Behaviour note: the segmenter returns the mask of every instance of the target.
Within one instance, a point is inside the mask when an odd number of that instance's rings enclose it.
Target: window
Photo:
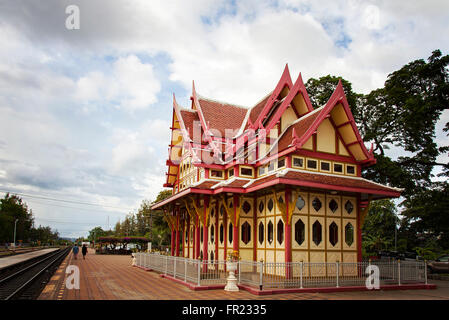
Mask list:
[[[253,177],[253,168],[243,167],[241,167],[240,170],[240,175],[242,176],[246,176]]]
[[[338,163],[334,163],[333,166],[333,172],[336,173],[343,173],[343,165]]]
[[[297,157],[293,157],[293,167],[300,168],[304,168],[304,158]]]
[[[317,246],[321,243],[322,239],[322,228],[321,224],[317,221],[316,220],[312,227],[312,237],[313,241]]]
[[[267,241],[270,243],[268,244],[272,244],[273,240],[273,232],[274,230],[273,226],[274,228],[272,221],[269,221],[268,226],[267,237]]]
[[[321,171],[323,171],[330,172],[331,168],[330,166],[330,162],[320,161],[320,167]]]
[[[212,209],[210,215],[212,217],[214,217],[214,212],[215,214],[214,209]]]
[[[251,205],[246,201],[245,201],[242,206],[243,211],[247,214],[249,213],[251,209]]]
[[[268,203],[268,210],[271,212],[273,210],[274,204],[272,199],[270,199]]]
[[[262,200],[259,204],[259,212],[262,213],[264,209],[264,203]]]
[[[219,170],[211,170],[210,173],[211,173],[211,177],[218,178],[223,178],[223,171]]]
[[[190,233],[190,243],[193,243],[193,235],[194,237],[193,232],[193,228],[191,228]]]
[[[315,210],[317,212],[321,209],[322,205],[321,201],[316,197],[315,197],[312,202],[312,206]]]
[[[284,167],[285,167],[285,158],[281,159],[280,160],[279,158],[278,163],[277,165],[278,169]]]
[[[338,204],[333,198],[329,203],[329,208],[334,214],[338,208]]]
[[[346,165],[346,173],[350,175],[355,175],[355,166],[351,165]]]
[[[213,262],[214,258],[214,251],[211,251],[211,259]]]
[[[232,168],[228,170],[228,177],[233,177],[234,175],[234,168]]]
[[[220,243],[223,244],[224,238],[224,231],[223,224],[220,224],[219,233]]]
[[[304,200],[301,196],[302,195],[298,195],[298,197],[296,203],[296,207],[300,210],[302,210],[303,209],[305,205],[305,201]]]
[[[336,223],[334,222],[332,222],[329,227],[329,241],[334,247],[338,242],[338,227]]]
[[[345,241],[348,246],[350,246],[353,244],[354,240],[354,229],[351,223],[348,223],[345,227]]]
[[[265,174],[265,168],[264,166],[260,166],[258,169],[258,176],[261,176]]]
[[[241,227],[241,239],[244,244],[248,244],[250,242],[251,238],[251,228],[248,222],[244,222]]]
[[[345,209],[349,215],[352,212],[354,207],[351,201],[347,200],[349,201],[346,201],[345,205]]]
[[[302,245],[305,239],[305,226],[301,219],[299,219],[295,224],[295,241],[299,244],[297,245]]]
[[[210,238],[211,243],[214,243],[214,227],[213,223],[210,227],[210,237],[211,239]]]
[[[233,227],[231,223],[229,223],[228,234],[229,243],[232,243],[233,239]]]
[[[185,243],[188,243],[188,230],[186,230],[185,233]]]
[[[220,216],[223,216],[225,210],[223,205],[221,205],[220,210]]]
[[[203,260],[203,252],[201,249],[200,254],[200,260]]]
[[[317,170],[317,160],[309,159],[307,159],[307,169],[316,170]]]
[[[278,221],[277,228],[277,239],[279,244],[282,244],[284,239],[284,224],[282,220],[281,219]]]
[[[201,228],[200,233],[200,241],[202,244],[203,240],[203,228]]]
[[[269,172],[273,171],[275,167],[275,163],[273,161],[269,163],[268,166],[268,172]]]
[[[263,244],[264,238],[264,225],[261,221],[259,224],[258,233],[259,243],[262,244]]]

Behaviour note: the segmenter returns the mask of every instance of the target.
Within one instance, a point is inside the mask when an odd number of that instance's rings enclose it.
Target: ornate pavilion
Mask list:
[[[242,260],[273,262],[361,262],[361,228],[371,200],[399,197],[401,190],[373,182],[361,177],[361,168],[375,163],[372,147],[368,150],[361,138],[340,82],[327,103],[320,107],[312,106],[301,76],[293,84],[287,65],[274,90],[253,106],[248,108],[209,99],[198,95],[193,84],[190,108],[181,108],[173,97],[173,113],[165,187],[172,188],[172,196],[153,205],[152,209],[162,209],[172,232],[171,255],[207,260],[226,260],[229,250],[237,250]]]

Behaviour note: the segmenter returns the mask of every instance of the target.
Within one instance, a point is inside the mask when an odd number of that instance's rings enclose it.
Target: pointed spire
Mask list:
[[[283,75],[281,76],[288,76],[289,79],[291,79],[290,73],[289,71],[288,64],[287,62],[284,68]]]

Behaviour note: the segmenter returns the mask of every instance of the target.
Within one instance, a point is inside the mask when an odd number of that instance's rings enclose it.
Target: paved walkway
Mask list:
[[[0,260],[0,270],[2,269],[27,260],[46,254],[50,252],[58,250],[58,248],[50,248],[48,249],[44,249],[27,253],[26,253],[4,257],[3,256]]]
[[[170,300],[234,300],[238,299],[247,300],[342,300],[367,299],[371,300],[382,299],[408,300],[413,299],[449,299],[449,282],[439,281],[432,281],[438,285],[437,290],[407,290],[355,292],[321,293],[294,293],[263,296],[254,295],[246,291],[235,292],[231,293],[223,290],[193,291],[183,285],[170,280],[162,278],[155,272],[149,272],[131,266],[131,256],[101,255],[95,255],[93,250],[90,249],[85,261],[80,254],[77,260],[73,259],[73,254],[69,254],[40,296],[39,300]],[[65,286],[65,268],[69,265],[77,265],[80,270],[80,290],[68,290]]]

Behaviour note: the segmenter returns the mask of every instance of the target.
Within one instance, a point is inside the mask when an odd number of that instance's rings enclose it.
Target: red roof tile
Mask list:
[[[192,112],[193,111],[186,110],[181,109],[180,112],[185,126],[187,131],[188,131],[191,138],[192,138],[193,132],[194,122],[197,121],[198,121],[199,124],[199,119],[198,115],[196,111]]]
[[[240,107],[233,105],[200,98],[198,100],[206,122],[210,129],[214,129],[219,131],[223,138],[225,136],[225,130],[239,130],[248,110],[246,108]]]

